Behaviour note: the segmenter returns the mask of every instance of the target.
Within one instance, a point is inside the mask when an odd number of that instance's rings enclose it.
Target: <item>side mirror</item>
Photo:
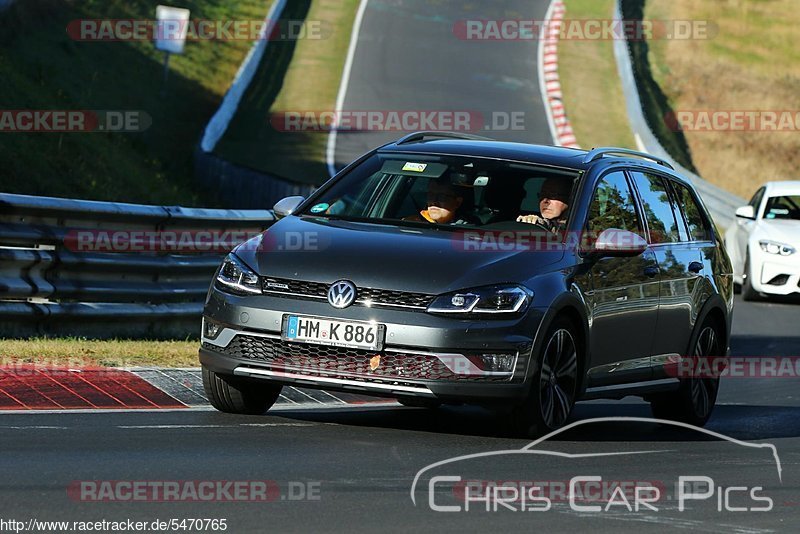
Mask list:
[[[648,245],[647,241],[636,233],[620,229],[612,228],[601,232],[592,250],[593,253],[603,256],[637,256],[643,253],[647,249]]]
[[[273,208],[276,219],[280,219],[293,213],[296,208],[306,199],[301,196],[290,196],[280,200],[275,204]]]
[[[742,206],[736,209],[735,213],[736,217],[753,220],[755,220],[755,212],[754,207],[750,205],[745,205],[747,206]]]

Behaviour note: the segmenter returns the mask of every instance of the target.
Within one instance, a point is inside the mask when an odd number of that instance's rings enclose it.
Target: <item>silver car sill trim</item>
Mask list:
[[[664,378],[666,379],[628,383],[594,387],[586,389],[586,394],[600,393],[605,392],[610,392],[622,390],[642,388],[665,385],[675,385],[680,383],[679,379],[675,378]]]

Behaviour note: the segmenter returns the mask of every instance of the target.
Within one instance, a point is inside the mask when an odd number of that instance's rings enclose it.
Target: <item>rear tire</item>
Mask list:
[[[558,429],[567,422],[574,406],[580,379],[581,348],[578,339],[576,327],[567,319],[563,317],[555,320],[548,330],[546,339],[537,358],[537,370],[534,375],[529,395],[525,402],[513,408],[511,417],[512,431],[515,435],[525,437],[537,437]]]
[[[720,381],[719,377],[710,377],[701,372],[701,376],[693,376],[682,378],[678,390],[653,397],[650,402],[653,416],[657,418],[678,421],[700,427],[704,426],[710,417],[716,402]],[[724,351],[721,347],[722,335],[720,335],[721,327],[712,320],[706,320],[700,329],[691,350],[692,358],[710,358],[724,356]],[[692,369],[709,369],[715,366],[700,366],[694,365]]]
[[[755,301],[760,299],[760,295],[752,286],[752,279],[749,255],[749,251],[746,255],[743,276],[743,281],[741,291],[742,298],[746,301]]]
[[[218,374],[203,366],[202,371],[203,384],[206,395],[211,405],[219,411],[229,413],[251,415],[260,415],[266,412],[278,399],[282,386],[269,383],[258,384],[245,382],[230,376]]]

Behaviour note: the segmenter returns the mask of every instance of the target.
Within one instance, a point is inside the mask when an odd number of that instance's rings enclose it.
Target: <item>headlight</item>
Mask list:
[[[768,253],[777,255],[788,256],[793,254],[797,251],[794,247],[781,243],[765,240],[761,240],[759,243],[762,250]]]
[[[262,293],[258,275],[248,267],[237,257],[231,252],[224,260],[216,278],[216,285],[220,290],[237,295],[260,294]]]
[[[533,298],[533,292],[525,287],[516,285],[503,285],[501,286],[491,286],[456,292],[438,296],[428,307],[426,311],[432,313],[463,314],[493,314],[516,313],[524,310]]]

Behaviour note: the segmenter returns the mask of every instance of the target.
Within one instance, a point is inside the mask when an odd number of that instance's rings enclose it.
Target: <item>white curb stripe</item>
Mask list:
[[[350,75],[354,58],[355,51],[357,46],[364,13],[367,6],[368,0],[361,0],[354,22],[351,37],[335,106],[335,115],[340,116],[346,96],[350,80]],[[326,151],[326,158],[329,175],[332,177],[336,174],[335,163],[335,155],[337,132],[335,124],[328,135]]]
[[[224,134],[257,70],[259,64],[270,41],[270,37],[285,6],[287,0],[275,0],[264,20],[264,24],[258,38],[254,43],[238,70],[230,87],[224,96],[219,107],[206,126],[200,145],[204,152],[212,152],[218,142]]]
[[[558,63],[557,46],[559,39],[559,29],[566,13],[566,7],[562,0],[553,0],[549,6],[545,18],[546,27],[550,29],[542,43],[540,43],[539,66],[540,88],[554,144],[561,146],[580,148],[571,126],[562,100],[563,96],[558,71]]]

